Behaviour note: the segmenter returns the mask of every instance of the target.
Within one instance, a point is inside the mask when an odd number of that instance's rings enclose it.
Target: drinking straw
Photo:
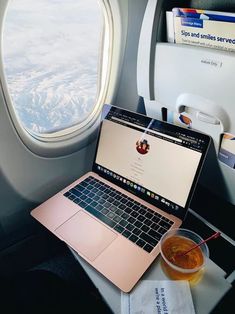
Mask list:
[[[181,257],[185,255],[191,251],[195,249],[208,241],[212,239],[216,239],[217,238],[221,235],[220,232],[215,232],[215,233],[206,239],[200,242],[199,244],[195,245],[191,248],[185,252],[177,254],[175,257]]]

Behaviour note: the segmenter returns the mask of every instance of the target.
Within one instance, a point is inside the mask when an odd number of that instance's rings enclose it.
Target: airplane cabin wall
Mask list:
[[[91,169],[95,148],[95,140],[86,146],[72,154],[59,157],[49,158],[39,156],[31,152],[23,143],[19,137],[13,124],[3,95],[2,86],[0,88],[0,198],[1,202],[0,213],[0,252],[33,233],[35,228],[34,221],[29,214],[32,209],[42,202],[86,172]],[[136,69],[138,40],[142,19],[147,1],[137,0],[120,0],[121,16],[124,34],[126,30],[124,26],[128,25],[127,38],[123,34],[123,39],[121,43],[123,51],[123,61],[117,67],[120,72],[120,79],[115,92],[112,103],[132,110],[136,110],[138,101],[136,82]],[[4,8],[5,2],[0,3],[0,13]],[[128,6],[128,12],[125,11]]]

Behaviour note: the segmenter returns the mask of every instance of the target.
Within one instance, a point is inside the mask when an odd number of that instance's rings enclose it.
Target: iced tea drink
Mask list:
[[[166,275],[170,278],[174,280],[188,280],[192,284],[198,283],[202,276],[206,259],[209,255],[208,246],[205,244],[192,250],[185,255],[181,255],[187,251],[194,246],[202,241],[201,237],[195,233],[189,230],[180,228],[168,231],[162,238],[160,243],[161,255],[162,256],[161,263],[162,268]]]

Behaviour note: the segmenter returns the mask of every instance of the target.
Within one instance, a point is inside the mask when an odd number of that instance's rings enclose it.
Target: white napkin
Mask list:
[[[180,314],[184,313],[191,314],[195,314],[190,288],[188,281],[170,281],[166,280],[160,281],[142,280],[131,292],[127,294],[122,292],[121,299],[121,306],[122,314]]]

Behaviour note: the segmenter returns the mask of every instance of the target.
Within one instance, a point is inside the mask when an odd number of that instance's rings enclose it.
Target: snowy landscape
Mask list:
[[[71,0],[67,1],[57,0],[44,0],[40,1],[26,0],[15,0],[10,3],[7,11],[3,36],[3,57],[5,73],[10,94],[18,117],[26,129],[39,133],[48,133],[63,129],[84,120],[92,110],[96,101],[97,93],[98,64],[102,22],[101,10],[96,0]]]

